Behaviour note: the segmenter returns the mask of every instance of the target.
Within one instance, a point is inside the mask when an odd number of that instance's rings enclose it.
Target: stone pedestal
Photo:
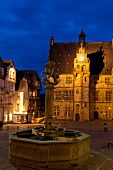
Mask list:
[[[46,92],[46,105],[45,108],[46,112],[45,116],[46,114],[45,119],[45,129],[48,130],[52,130],[53,128],[54,121],[53,110],[53,95],[54,85],[49,84],[45,86]]]

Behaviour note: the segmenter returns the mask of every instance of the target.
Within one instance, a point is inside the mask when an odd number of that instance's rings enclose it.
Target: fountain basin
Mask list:
[[[63,134],[63,136],[56,136],[56,140],[43,140],[41,141],[28,138],[26,138],[18,137],[16,133],[12,133],[10,134],[9,151],[9,160],[17,169],[21,169],[22,170],[23,167],[29,169],[41,169],[41,168],[45,169],[54,168],[52,169],[59,168],[63,168],[63,169],[67,168],[71,168],[74,166],[80,165],[86,161],[89,157],[90,153],[90,136],[82,132],[78,131],[72,131],[75,135],[75,137],[68,135]],[[25,132],[21,132],[20,130],[20,134]],[[67,131],[70,132],[70,131],[71,130]]]

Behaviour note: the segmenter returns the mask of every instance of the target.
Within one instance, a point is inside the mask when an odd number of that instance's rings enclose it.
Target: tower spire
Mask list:
[[[82,46],[82,49],[85,45],[85,38],[86,36],[83,30],[83,26],[82,29],[82,30],[80,34],[79,35],[79,44],[81,48]]]

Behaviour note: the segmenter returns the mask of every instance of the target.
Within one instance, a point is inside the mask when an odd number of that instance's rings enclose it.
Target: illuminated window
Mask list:
[[[87,103],[85,101],[83,104],[83,107],[87,107]]]
[[[9,78],[11,79],[15,79],[15,77],[13,76],[15,76],[14,72],[15,74],[14,69],[15,68],[10,68],[9,73]]]
[[[108,91],[106,93],[106,101],[110,101],[111,99],[111,93],[112,92]]]
[[[32,96],[32,92],[30,90],[29,92],[29,96]]]
[[[39,81],[36,81],[35,84],[38,88],[39,85]]]
[[[79,94],[79,89],[76,89],[76,94]]]
[[[95,92],[94,93],[94,101],[98,101],[98,91],[97,91]]]
[[[67,91],[64,91],[64,100],[73,100],[73,91],[71,90]]]
[[[66,117],[70,116],[71,110],[70,106],[66,106],[65,111],[65,116],[68,116]]]
[[[60,69],[61,68],[57,67],[57,71],[60,71]]]
[[[61,91],[55,91],[54,94],[54,100],[61,100]]]
[[[80,65],[77,65],[77,69],[80,69]]]
[[[12,119],[12,113],[9,113],[9,121],[13,120]]]
[[[83,65],[82,67],[82,71],[84,71],[86,67],[86,65]]]
[[[72,77],[68,76],[70,77],[66,77],[66,84],[71,84],[72,82]]]
[[[110,79],[111,78],[107,77],[105,79],[105,84],[110,84]]]
[[[61,113],[60,112],[59,106],[54,106],[54,115],[57,116]]]
[[[33,96],[36,96],[36,94],[37,93],[33,92]]]
[[[69,64],[69,62],[66,63]]]
[[[111,110],[106,110],[106,117],[110,117],[111,115]]]
[[[57,63],[60,64],[60,62]]]
[[[76,112],[79,112],[79,104],[76,104]]]

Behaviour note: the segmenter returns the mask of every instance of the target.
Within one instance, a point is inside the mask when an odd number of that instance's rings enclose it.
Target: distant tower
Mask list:
[[[79,35],[79,43],[80,47],[84,47],[85,45],[85,38],[86,36],[84,32],[83,33],[83,28],[81,32]]]

